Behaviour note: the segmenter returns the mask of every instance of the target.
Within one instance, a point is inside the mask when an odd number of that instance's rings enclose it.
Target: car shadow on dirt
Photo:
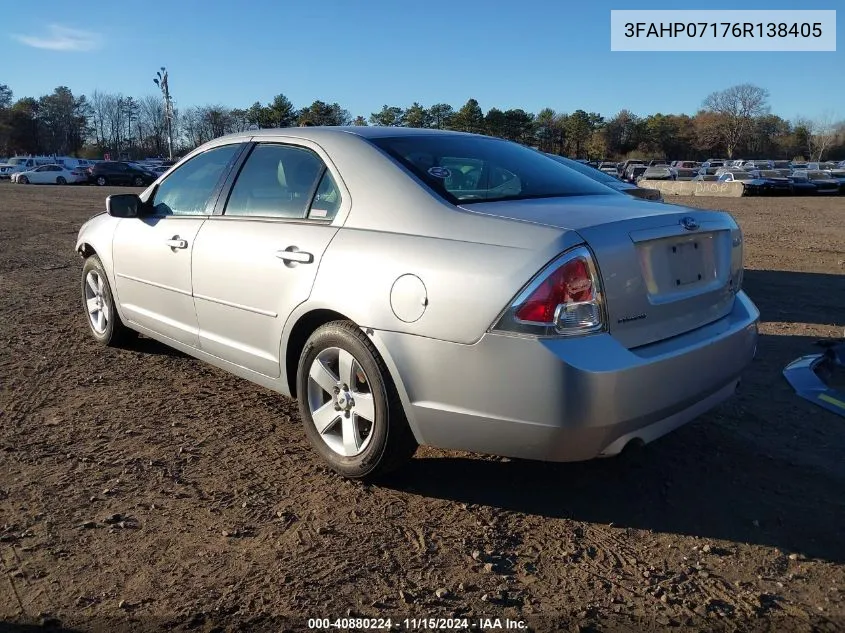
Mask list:
[[[771,546],[814,558],[845,563],[845,507],[844,420],[797,397],[780,374],[785,364],[799,355],[821,352],[813,337],[765,336],[761,336],[756,360],[747,372],[737,396],[702,418],[629,455],[586,462],[560,464],[466,456],[450,457],[418,457],[386,485],[409,493],[533,515]]]
[[[743,280],[743,287],[761,311],[762,319],[766,321],[779,322],[820,324],[830,324],[838,321],[841,328],[845,312],[845,275],[772,270],[745,269]]]
[[[123,348],[130,351],[159,356],[167,356],[175,358],[179,358],[190,359],[191,357],[181,351],[160,342],[157,340],[140,335],[125,343]]]

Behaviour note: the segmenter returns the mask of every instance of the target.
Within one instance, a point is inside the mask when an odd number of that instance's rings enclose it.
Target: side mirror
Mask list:
[[[143,203],[137,194],[114,194],[107,197],[106,202],[107,213],[113,217],[122,218],[130,218],[137,217]]]

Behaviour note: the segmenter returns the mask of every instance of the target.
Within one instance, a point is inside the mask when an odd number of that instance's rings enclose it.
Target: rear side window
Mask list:
[[[454,204],[507,200],[611,194],[607,188],[591,179],[567,168],[541,153],[512,142],[492,138],[466,135],[427,135],[374,138],[369,141],[407,168],[432,190]]]
[[[255,216],[300,219],[308,217],[314,200],[315,207],[311,212],[311,217],[317,217],[321,212],[325,212],[320,219],[325,219],[336,212],[335,204],[339,203],[339,197],[331,177],[323,178],[327,173],[324,163],[314,152],[304,148],[278,144],[259,144],[250,154],[235,182],[224,212],[228,216]]]

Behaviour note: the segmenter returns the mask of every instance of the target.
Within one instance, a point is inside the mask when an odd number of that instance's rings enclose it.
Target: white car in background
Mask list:
[[[43,165],[32,170],[16,173],[11,176],[11,182],[19,184],[53,184],[62,185],[86,181],[87,177],[83,169],[79,168],[71,170],[57,164]]]

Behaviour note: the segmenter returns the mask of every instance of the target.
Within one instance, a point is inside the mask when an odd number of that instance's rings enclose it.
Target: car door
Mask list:
[[[211,213],[223,182],[243,144],[230,144],[212,148],[191,158],[156,187],[143,207],[144,213],[138,217],[119,220],[113,239],[113,256],[117,298],[126,317],[130,321],[176,341],[196,347],[198,343],[196,315],[192,296],[191,259],[194,240],[207,215]]]
[[[31,184],[42,184],[46,175],[44,172],[44,167],[39,167],[30,170],[29,173],[24,172],[24,175]]]
[[[227,200],[220,201],[222,214],[211,217],[204,223],[196,239],[192,264],[195,303],[199,327],[200,346],[202,350],[265,376],[280,376],[280,345],[283,327],[290,313],[310,295],[321,257],[338,229],[333,223],[343,205],[348,205],[348,194],[337,185],[340,181],[313,147],[276,143],[261,143],[254,147],[239,172]]]
[[[125,185],[129,185],[129,177],[126,165],[122,163],[114,163],[111,167],[113,175],[111,179],[114,184]]]

